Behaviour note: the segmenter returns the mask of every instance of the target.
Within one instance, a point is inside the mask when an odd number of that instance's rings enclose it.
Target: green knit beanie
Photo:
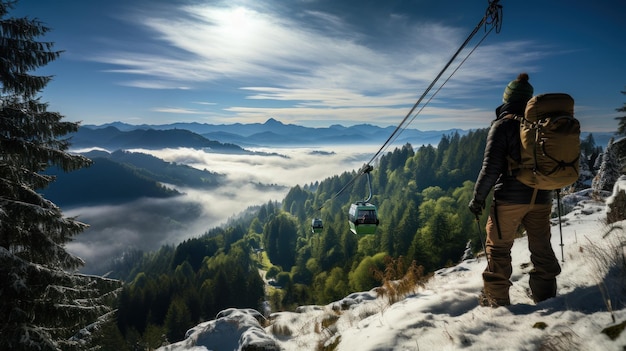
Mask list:
[[[516,79],[508,83],[504,91],[503,96],[503,103],[516,102],[523,101],[521,102],[526,102],[532,98],[534,90],[532,85],[528,82],[529,78],[528,73],[520,73]]]

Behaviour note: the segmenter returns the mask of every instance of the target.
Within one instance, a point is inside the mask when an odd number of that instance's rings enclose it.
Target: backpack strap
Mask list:
[[[512,158],[509,154],[506,157],[508,164],[507,171],[509,176],[513,176],[514,175],[514,171],[520,169],[521,167],[520,163]],[[521,123],[524,123],[524,116],[522,115],[511,114],[507,114],[502,117],[502,119],[511,119],[516,120]]]
[[[522,165],[517,161],[513,159],[509,154],[506,157],[508,161],[508,175],[513,176],[515,171],[521,169]],[[533,128],[537,125],[529,121],[523,115],[511,114],[506,115],[501,118],[506,118],[516,120],[521,124],[527,125],[531,125]],[[530,203],[531,210],[533,206],[534,206],[538,192],[538,188],[534,188]]]

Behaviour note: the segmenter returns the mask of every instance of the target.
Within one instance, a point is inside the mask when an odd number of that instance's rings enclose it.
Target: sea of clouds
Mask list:
[[[217,189],[207,190],[188,188],[175,188],[185,195],[167,199],[142,199],[119,205],[95,206],[64,209],[65,214],[91,226],[67,245],[69,251],[84,259],[86,264],[82,271],[89,273],[103,273],[110,261],[130,249],[149,251],[157,250],[164,245],[174,245],[187,239],[197,237],[218,226],[250,207],[273,201],[281,201],[292,186],[307,185],[347,171],[357,170],[373,156],[379,146],[327,146],[311,148],[261,148],[252,150],[260,153],[251,155],[222,154],[187,148],[152,150],[137,149],[128,151],[149,153],[166,161],[180,163],[226,175],[226,183]]]

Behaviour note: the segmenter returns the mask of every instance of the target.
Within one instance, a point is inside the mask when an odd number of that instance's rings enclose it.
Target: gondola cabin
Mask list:
[[[377,226],[379,223],[376,206],[370,203],[363,202],[352,203],[349,210],[349,220],[350,230],[357,235],[364,235],[375,234]]]
[[[323,223],[322,219],[318,218],[313,218],[311,224],[312,232],[314,233],[318,233],[322,232],[323,228]]]

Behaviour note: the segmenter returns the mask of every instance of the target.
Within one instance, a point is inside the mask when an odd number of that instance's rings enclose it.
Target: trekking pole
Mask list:
[[[557,199],[557,207],[559,222],[560,242],[561,251],[562,257],[562,263],[564,263],[564,246],[563,241],[562,222],[561,218],[562,208],[560,196],[561,189],[557,189],[556,191]]]
[[[479,237],[483,250],[484,253],[487,260],[488,265],[487,266],[489,271],[491,271],[490,265],[490,261],[488,255],[486,251],[485,241],[483,238],[482,232],[480,224],[480,220],[478,215],[476,215],[476,221]]]

